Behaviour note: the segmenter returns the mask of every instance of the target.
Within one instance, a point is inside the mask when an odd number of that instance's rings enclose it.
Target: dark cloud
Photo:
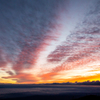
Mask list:
[[[8,58],[6,56],[7,60],[5,58],[5,53],[3,51],[1,47],[0,50],[0,67],[3,68],[7,65],[7,62]]]
[[[82,59],[86,59],[90,57],[92,58],[95,53],[97,55],[94,55],[98,57],[100,49],[100,8],[99,6],[100,2],[97,2],[92,9],[92,10],[89,11],[86,15],[82,23],[78,24],[78,25],[71,33],[66,39],[66,41],[60,45],[50,54],[49,54],[47,58],[48,62],[54,63],[57,62],[57,63],[63,61],[63,59],[66,59],[64,63],[66,63],[66,64],[81,60]],[[61,68],[63,65],[60,66]],[[58,67],[59,69],[59,65]],[[68,65],[67,67],[69,67]]]
[[[39,56],[40,52],[44,50],[50,43],[50,41],[54,40],[58,37],[57,36],[56,32],[59,31],[59,24],[57,21],[59,17],[59,14],[62,9],[63,6],[63,9],[66,1],[67,0],[11,0],[3,1],[5,0],[0,0],[0,67],[3,67],[10,63],[13,65],[12,68],[15,72],[17,74],[24,69],[28,69],[31,68],[31,65],[35,65]],[[10,72],[6,72],[8,73],[14,75]],[[20,81],[23,79],[22,77]]]
[[[8,73],[9,75],[13,75],[15,74],[11,71],[7,71],[6,73]]]

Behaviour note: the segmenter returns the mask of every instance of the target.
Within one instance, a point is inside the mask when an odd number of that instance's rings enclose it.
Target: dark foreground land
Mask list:
[[[5,98],[7,97],[3,98],[0,98],[0,100],[100,100],[100,96],[95,94],[96,95],[92,95],[86,94],[88,95],[84,94],[71,94],[67,95],[69,94],[65,95],[67,94],[52,95],[37,95],[25,96],[21,96],[21,93],[20,95],[19,93],[20,96],[18,97],[17,97],[18,94],[8,94],[10,95],[8,96],[12,95],[16,95],[16,96],[16,97],[9,98],[11,97]],[[24,94],[22,94],[22,95],[23,95]],[[5,94],[5,96],[6,96],[6,95]]]
[[[100,100],[100,85],[0,85],[0,100],[91,100],[89,99],[94,100]]]

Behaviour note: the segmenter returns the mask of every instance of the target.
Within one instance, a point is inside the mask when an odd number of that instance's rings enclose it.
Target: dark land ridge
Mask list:
[[[18,97],[14,98],[16,97],[12,98],[0,98],[0,100],[91,100],[89,99],[94,100],[100,100],[100,96],[96,95],[92,95],[80,94],[69,94],[71,95],[66,94],[68,95],[62,94],[58,95],[36,95],[30,96]],[[16,95],[18,95],[17,93]],[[12,95],[12,94],[11,93],[11,95]],[[84,97],[84,95],[85,95],[85,96]]]
[[[0,83],[0,88],[30,88],[34,87],[35,88],[36,87],[37,89],[37,85],[39,87],[43,86],[41,87],[45,86],[45,88],[47,84],[47,86],[50,85],[56,85],[54,86],[59,85],[100,85],[100,81],[98,80],[99,81],[94,81],[90,82],[88,79],[88,81],[82,82],[77,82],[77,81],[74,83],[69,82],[61,83],[52,83],[38,84],[6,84]]]

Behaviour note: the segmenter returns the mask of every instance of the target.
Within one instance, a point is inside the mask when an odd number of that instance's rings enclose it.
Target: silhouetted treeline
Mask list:
[[[99,80],[97,81],[91,81],[91,83],[88,79],[88,81],[82,82],[77,82],[77,81],[74,83],[69,82],[63,83],[52,83],[56,85],[57,84],[61,85],[59,84],[64,85],[100,85],[100,81]]]
[[[100,81],[99,80],[95,81],[91,81],[91,83],[88,79],[88,81],[82,82],[77,82],[77,81],[74,83],[69,82],[61,83],[51,83],[54,85],[100,85]],[[50,85],[49,82],[48,84]]]
[[[75,84],[80,85],[100,85],[100,81],[95,81],[89,82],[91,81],[86,81],[84,82],[75,82]]]

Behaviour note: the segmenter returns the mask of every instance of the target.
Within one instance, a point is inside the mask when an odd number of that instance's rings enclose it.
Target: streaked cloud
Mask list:
[[[97,56],[97,60],[99,58],[98,55],[99,55],[100,45],[100,40],[99,42],[100,36],[99,19],[99,11],[100,9],[98,5],[99,5],[99,1],[94,7],[93,9],[88,12],[85,16],[84,20],[80,23],[79,22],[77,26],[72,32],[71,30],[71,34],[67,37],[66,36],[66,41],[65,41],[60,45],[58,45],[56,49],[48,55],[47,60],[47,61],[52,63],[57,62],[57,63],[63,61],[63,59],[65,64],[66,62],[66,68],[68,64],[69,66],[69,63],[74,63],[81,60],[88,59],[90,58],[92,60],[91,58],[95,56],[93,55]],[[62,63],[61,67],[63,65]]]
[[[29,81],[34,80],[33,78],[30,80],[29,80],[31,75],[23,74],[22,73],[24,72],[21,71],[33,68],[37,62],[40,52],[44,51],[47,46],[50,45],[51,41],[55,41],[58,36],[59,27],[60,23],[57,22],[57,21],[59,17],[59,13],[64,6],[66,1],[64,0],[48,0],[50,1],[44,0],[38,0],[40,1],[34,0],[35,1],[31,0],[11,0],[3,1],[5,0],[0,0],[0,67],[4,67],[8,65],[10,62],[12,69],[14,71],[16,75],[12,75],[14,74],[10,71],[5,72],[12,76],[6,77],[7,78],[20,78],[16,80],[18,81],[16,82],[26,81],[24,82]]]
[[[29,83],[56,82],[71,81],[80,80],[80,81],[84,80],[88,78],[93,79],[91,78],[96,78],[96,72],[99,77],[99,70],[100,69],[94,66],[91,67],[92,64],[100,60],[99,53],[100,55],[100,19],[99,21],[100,13],[100,6],[99,8],[100,3],[99,0],[96,1],[92,0],[92,6],[83,13],[84,18],[78,21],[75,20],[76,25],[72,30],[68,31],[66,29],[66,34],[63,33],[65,30],[65,27],[69,25],[63,21],[65,20],[65,22],[69,21],[71,24],[71,20],[75,14],[75,18],[76,17],[78,16],[74,11],[74,6],[76,7],[71,0],[42,0],[36,1],[38,0],[31,1],[33,0],[15,0],[17,1],[10,0],[6,1],[2,0],[0,2],[0,37],[0,70],[6,71],[5,72],[5,76],[1,78],[4,79],[11,79],[15,81],[17,82],[15,83]],[[49,54],[45,60],[44,59],[39,59],[42,52],[46,52],[44,54]],[[64,41],[61,37],[60,39],[61,31],[61,27],[63,27],[64,31],[62,33],[67,38]],[[55,51],[53,45],[54,47],[53,41],[55,41],[59,43],[55,49]],[[73,13],[68,13],[69,15],[72,14],[71,18],[66,18],[68,17],[66,13],[72,11],[72,9],[73,9]],[[50,50],[46,50],[48,49],[46,48],[50,46],[51,46]],[[46,61],[39,65],[39,62]],[[60,24],[61,19],[60,18],[64,19],[63,20]],[[61,45],[59,41],[63,41]],[[79,72],[79,69],[82,69],[82,71]],[[89,1],[84,1],[88,3],[89,5]],[[46,55],[41,55],[43,56],[40,58],[42,58]],[[85,71],[86,72],[86,76],[84,76]],[[70,6],[70,3],[72,3],[72,6]],[[68,8],[68,10],[66,6],[70,7]],[[98,70],[97,72],[93,70]],[[50,52],[51,51],[50,55],[48,52]],[[84,11],[82,10],[80,9],[80,11]]]

